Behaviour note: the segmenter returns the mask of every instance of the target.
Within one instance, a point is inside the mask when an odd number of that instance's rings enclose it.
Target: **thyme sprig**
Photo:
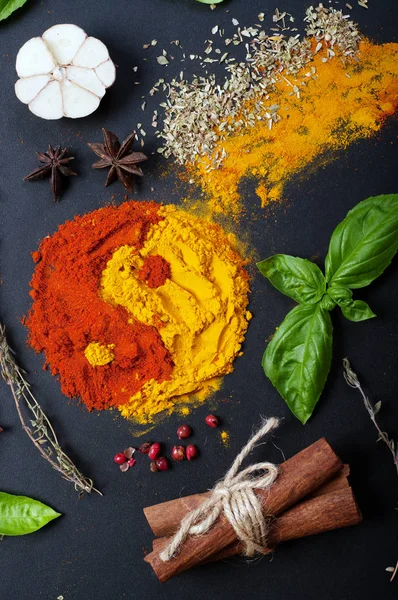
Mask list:
[[[350,387],[358,389],[362,397],[366,409],[379,435],[378,441],[383,441],[389,449],[393,457],[393,461],[397,471],[398,476],[398,445],[394,440],[389,438],[388,434],[382,430],[377,422],[376,416],[381,407],[381,401],[380,401],[373,405],[364,392],[360,382],[356,374],[352,369],[348,359],[344,357],[343,361],[344,373],[344,377],[347,383]],[[385,570],[392,573],[390,580],[392,582],[398,571],[398,560],[395,567],[389,567]]]
[[[80,496],[86,493],[95,492],[102,496],[101,492],[94,487],[92,480],[84,476],[69,457],[62,449],[50,421],[39,404],[32,392],[29,383],[25,377],[25,371],[19,367],[15,359],[14,354],[7,342],[5,326],[0,323],[0,367],[1,375],[6,384],[10,387],[22,428],[45,460],[57,471],[61,473],[64,479],[73,483]],[[29,414],[28,418],[25,413]]]
[[[387,446],[392,454],[394,463],[398,474],[398,449],[394,440],[389,438],[388,434],[386,432],[382,431],[377,422],[376,416],[382,406],[380,401],[373,405],[371,403],[369,399],[364,392],[362,387],[356,374],[352,369],[348,358],[343,358],[344,376],[347,383],[350,387],[358,389],[361,394],[365,407],[379,435],[378,441],[383,441]]]

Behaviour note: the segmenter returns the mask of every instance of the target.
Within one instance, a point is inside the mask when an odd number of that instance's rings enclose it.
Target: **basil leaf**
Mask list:
[[[320,302],[320,306],[326,310],[330,312],[331,311],[335,308],[336,304],[335,300],[334,300],[327,292],[323,297]]]
[[[321,299],[326,290],[326,281],[321,271],[317,265],[306,259],[282,254],[278,254],[256,264],[260,271],[272,284],[276,288],[284,294],[290,297],[299,303],[306,304],[315,304]]]
[[[349,320],[357,322],[376,317],[376,316],[370,308],[367,303],[361,300],[352,300],[352,292],[350,289],[336,286],[332,286],[328,288],[327,295],[333,299],[340,307],[345,317]]]
[[[11,495],[4,492],[0,492],[0,535],[17,536],[27,534],[34,532],[42,527],[52,520],[59,517],[60,513],[55,512],[53,509],[38,501],[28,497]]]
[[[327,292],[328,295],[338,304],[351,300],[353,294],[351,290],[347,288],[339,286],[329,286]]]
[[[324,387],[331,363],[332,349],[332,324],[329,312],[319,305],[299,305],[289,312],[266,349],[263,358],[263,366],[265,373],[282,396],[293,413],[303,424],[309,419]]]
[[[372,311],[367,303],[361,300],[349,300],[347,301],[343,301],[340,305],[343,314],[347,319],[351,321],[358,322],[370,319],[376,317],[376,314]]]
[[[4,20],[12,14],[16,10],[24,5],[28,0],[0,0],[0,21]]]
[[[352,288],[360,288],[368,285],[382,273],[391,261],[398,248],[398,194],[392,194],[368,198],[356,205],[336,228],[331,237],[328,254],[325,261],[326,279],[330,284]]]

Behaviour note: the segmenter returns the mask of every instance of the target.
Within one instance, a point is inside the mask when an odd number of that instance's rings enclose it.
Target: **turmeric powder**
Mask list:
[[[204,156],[188,168],[190,177],[197,181],[207,194],[209,208],[216,213],[227,213],[237,216],[242,208],[239,193],[239,185],[244,176],[258,179],[257,194],[263,206],[283,198],[285,184],[293,175],[301,172],[313,162],[313,167],[333,159],[336,150],[344,149],[356,140],[374,135],[382,126],[386,118],[395,112],[398,104],[398,43],[389,43],[378,45],[364,39],[360,44],[358,61],[343,62],[338,56],[325,62],[325,54],[321,51],[313,57],[316,74],[312,76],[310,67],[306,66],[297,76],[296,81],[306,81],[306,85],[300,87],[300,94],[293,93],[292,88],[295,81],[282,78],[277,82],[275,91],[270,94],[269,103],[279,106],[280,120],[270,131],[267,120],[259,121],[254,127],[248,128],[239,133],[234,132],[216,146],[213,155],[220,154],[224,148],[227,155],[219,169],[211,170],[212,157]]]
[[[233,360],[239,354],[251,314],[247,310],[249,285],[247,275],[242,268],[243,261],[233,248],[234,242],[233,236],[227,236],[219,226],[191,216],[170,206],[159,209],[162,220],[150,229],[143,247],[136,254],[130,246],[123,246],[115,251],[102,274],[100,282],[100,295],[108,304],[124,307],[131,316],[131,321],[137,320],[148,326],[155,326],[173,362],[172,378],[162,381],[149,381],[125,403],[119,407],[123,416],[134,417],[141,422],[146,422],[159,412],[172,409],[177,399],[182,402],[186,396],[207,387],[214,378],[232,371]],[[170,276],[161,287],[154,288],[144,282],[137,276],[148,257],[155,254],[162,257],[170,267]]]
[[[114,355],[112,351],[116,344],[103,345],[97,342],[91,342],[86,348],[84,352],[85,356],[89,363],[93,366],[103,366],[110,363],[115,359]]]

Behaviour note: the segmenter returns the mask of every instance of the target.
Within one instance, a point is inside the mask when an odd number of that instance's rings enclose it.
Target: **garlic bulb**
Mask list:
[[[71,24],[60,24],[50,28],[40,37],[33,38],[26,42],[18,52],[16,63],[17,74],[20,78],[15,85],[15,91],[19,100],[28,105],[31,112],[41,118],[51,120],[63,117],[76,118],[84,117],[94,112],[98,107],[106,91],[115,81],[115,66],[110,58],[107,47],[98,39],[89,36],[78,26]]]

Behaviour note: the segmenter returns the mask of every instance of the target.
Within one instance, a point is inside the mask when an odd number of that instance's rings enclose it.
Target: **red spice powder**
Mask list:
[[[147,284],[151,288],[157,288],[163,285],[171,276],[171,267],[169,262],[160,255],[154,255],[152,256],[147,256],[142,267],[138,273],[138,278]]]
[[[101,409],[120,405],[137,392],[147,381],[154,379],[160,382],[170,378],[172,369],[172,361],[156,328],[136,321],[130,322],[133,317],[121,306],[114,307],[99,298],[99,283],[101,274],[114,251],[122,245],[128,244],[140,249],[143,245],[150,226],[162,220],[162,216],[158,214],[159,205],[153,202],[133,202],[129,201],[118,207],[105,207],[61,225],[54,235],[43,240],[38,251],[32,255],[37,266],[31,282],[31,295],[34,301],[26,323],[29,330],[29,343],[38,352],[43,352],[53,375],[59,375],[63,393],[70,397],[80,396],[89,409]],[[115,344],[113,351],[115,358],[108,366],[92,367],[83,353],[90,342],[97,342],[104,345]],[[167,263],[156,274],[158,281],[167,270]]]

